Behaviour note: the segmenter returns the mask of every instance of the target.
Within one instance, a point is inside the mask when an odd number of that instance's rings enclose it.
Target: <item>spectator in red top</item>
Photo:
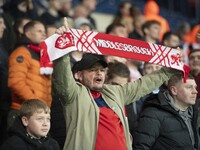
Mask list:
[[[63,106],[67,131],[64,150],[70,149],[75,150],[83,149],[86,150],[112,150],[110,149],[128,150],[132,149],[129,131],[124,112],[124,106],[135,101],[141,97],[159,86],[173,75],[179,72],[165,68],[151,74],[147,75],[136,81],[128,83],[124,85],[112,85],[104,84],[106,72],[107,63],[99,59],[95,56],[91,54],[84,55],[82,59],[77,63],[76,78],[78,82],[74,80],[71,70],[69,53],[61,58],[54,61],[54,70],[52,78],[52,83],[53,91],[60,99]],[[68,27],[66,20],[65,20],[64,24],[65,25],[56,30],[58,34],[63,34]]]

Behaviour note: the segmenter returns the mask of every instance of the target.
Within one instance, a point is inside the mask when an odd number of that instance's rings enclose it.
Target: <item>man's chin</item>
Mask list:
[[[97,86],[99,87],[94,87],[90,90],[97,91],[101,91],[102,87],[103,86]]]

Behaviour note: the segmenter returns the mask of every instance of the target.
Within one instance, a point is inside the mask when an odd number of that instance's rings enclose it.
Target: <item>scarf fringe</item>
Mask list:
[[[51,75],[53,72],[53,68],[47,67],[41,67],[40,70],[40,74],[43,75]]]

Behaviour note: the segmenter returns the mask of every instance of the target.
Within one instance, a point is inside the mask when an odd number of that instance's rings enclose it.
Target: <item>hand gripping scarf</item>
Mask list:
[[[110,55],[122,57],[130,59],[139,60],[151,63],[156,64],[175,69],[183,71],[185,81],[190,70],[188,66],[185,66],[181,60],[180,51],[172,48],[160,45],[132,39],[115,36],[97,32],[80,30],[76,29],[70,29],[62,35],[55,34],[48,38],[43,42],[41,44],[42,50],[41,57],[41,61],[44,67],[50,63],[48,62],[59,58],[73,51],[79,51],[83,52],[96,54],[101,55]]]

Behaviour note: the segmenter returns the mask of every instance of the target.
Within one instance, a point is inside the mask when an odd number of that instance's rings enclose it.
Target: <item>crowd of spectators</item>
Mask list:
[[[26,0],[9,0],[2,3],[0,9],[0,134],[0,146],[8,136],[8,127],[13,125],[11,119],[15,119],[21,104],[28,99],[40,99],[46,102],[51,109],[51,126],[50,133],[55,140],[59,143],[61,149],[63,148],[66,136],[66,132],[62,106],[58,96],[51,91],[51,73],[41,75],[39,72],[39,58],[38,47],[40,42],[46,38],[54,34],[57,28],[63,25],[63,17],[67,17],[69,27],[89,31],[98,31],[96,22],[92,15],[96,8],[97,0],[80,0],[77,6],[72,6],[72,0],[46,0],[42,1]],[[180,25],[176,33],[171,31],[167,20],[159,14],[159,5],[153,0],[146,1],[144,12],[129,1],[123,1],[118,8],[118,12],[114,17],[111,24],[105,29],[105,33],[111,35],[140,40],[152,43],[180,49],[183,57],[182,58],[185,64],[191,66],[191,73],[196,81],[198,94],[197,99],[200,98],[200,23],[193,26],[186,22]],[[159,67],[136,60],[132,60],[114,56],[99,56],[99,58],[104,59],[108,64],[108,69],[107,84],[124,84],[128,82],[132,82],[155,70]],[[130,128],[130,132],[133,136],[138,124],[144,101],[152,94],[157,94],[158,92],[153,91],[148,95],[141,98],[140,101],[130,104],[123,108],[126,110]],[[70,55],[70,59],[72,70],[74,65],[83,57],[83,53],[73,51]],[[113,78],[119,76],[126,81],[122,83],[114,83],[121,80],[112,81]],[[200,119],[198,119],[198,127],[200,127]],[[26,50],[23,49],[25,46]]]

